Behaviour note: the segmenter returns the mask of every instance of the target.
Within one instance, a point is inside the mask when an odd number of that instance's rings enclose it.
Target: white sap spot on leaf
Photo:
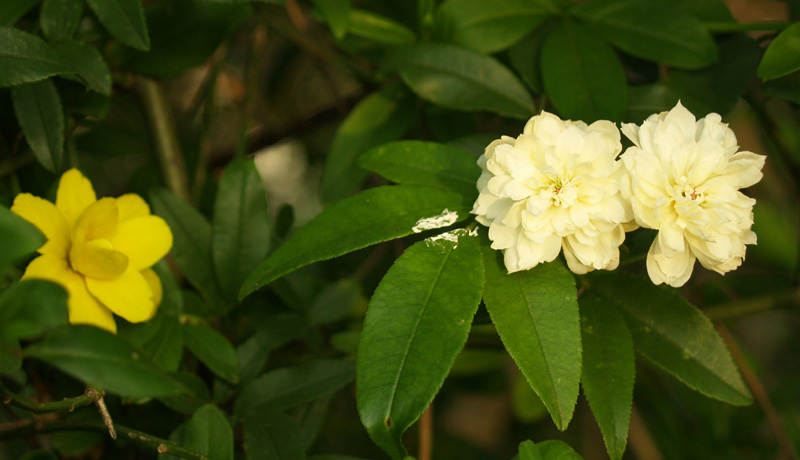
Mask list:
[[[446,227],[456,222],[458,218],[457,212],[451,211],[444,209],[440,215],[419,219],[412,228],[413,233],[419,233],[423,231]]]

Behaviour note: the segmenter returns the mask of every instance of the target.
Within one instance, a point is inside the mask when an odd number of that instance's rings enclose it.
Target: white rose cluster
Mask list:
[[[683,285],[689,279],[696,259],[705,267],[723,274],[738,267],[745,256],[745,244],[756,244],[756,235],[751,231],[754,201],[739,190],[759,182],[765,157],[749,152],[739,152],[734,133],[714,112],[699,121],[679,103],[671,111],[652,115],[640,125],[623,124],[622,131],[634,144],[621,155],[620,132],[610,121],[598,121],[588,126],[581,121],[564,121],[547,111],[531,118],[518,138],[504,136],[490,144],[478,161],[483,171],[478,183],[479,194],[472,211],[480,223],[488,227],[493,249],[503,250],[505,264],[509,273],[529,269],[540,263],[554,260],[562,250],[569,267],[574,273],[583,274],[595,269],[615,270],[619,263],[619,247],[625,239],[625,232],[641,227],[659,230],[647,256],[647,272],[655,284]]]

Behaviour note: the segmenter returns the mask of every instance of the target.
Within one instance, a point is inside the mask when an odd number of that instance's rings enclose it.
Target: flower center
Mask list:
[[[551,195],[552,204],[555,206],[569,206],[573,204],[576,198],[574,190],[569,186],[570,180],[569,178],[558,177],[548,186],[548,191]]]

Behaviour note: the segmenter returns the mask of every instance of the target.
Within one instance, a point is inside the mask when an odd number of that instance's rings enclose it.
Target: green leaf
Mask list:
[[[541,454],[543,460],[583,460],[583,457],[578,454],[567,444],[562,441],[554,440],[549,440],[536,444]]]
[[[580,306],[583,355],[582,385],[587,399],[603,435],[607,450],[612,460],[620,460],[626,448],[632,405],[635,368],[633,341],[622,314],[615,308],[609,308],[604,300],[590,291],[582,295],[579,302]]]
[[[577,23],[567,20],[556,26],[545,39],[541,51],[540,64],[545,92],[551,97],[554,105],[563,118],[576,119],[590,123],[598,120],[609,119],[615,121],[622,119],[627,108],[627,87],[624,71],[613,49],[606,43]]]
[[[59,41],[70,40],[77,30],[84,11],[83,0],[45,0],[41,6],[40,15],[40,25],[45,37],[51,41]]]
[[[269,354],[272,349],[301,338],[305,335],[308,327],[307,322],[300,314],[292,312],[287,312],[271,315],[255,334],[237,348],[237,358],[240,365],[240,372],[241,380],[246,382],[256,377],[267,361]]]
[[[478,239],[462,228],[445,234],[443,238],[437,235],[414,244],[398,259],[381,281],[370,302],[359,346],[357,365],[357,398],[359,415],[371,438],[394,459],[400,460],[406,455],[401,436],[419,417],[434,398],[465,342],[480,301],[484,278]]]
[[[526,119],[535,113],[534,103],[530,95],[514,74],[498,61],[486,55],[453,45],[433,43],[426,43],[409,47],[399,48],[389,51],[381,64],[383,71],[398,71],[406,84],[422,98],[443,107],[464,111],[485,110],[520,119]]]
[[[356,191],[368,173],[355,166],[357,156],[369,148],[397,139],[404,133],[414,113],[414,101],[406,92],[395,86],[389,86],[363,99],[350,113],[339,127],[328,155],[321,183],[322,197],[328,202],[338,201]]]
[[[742,94],[758,65],[760,54],[760,49],[757,42],[744,33],[719,36],[718,41],[720,52],[720,58],[718,62],[706,68],[695,70],[673,70],[669,72],[667,85],[679,97],[681,101],[691,112],[700,116],[712,112],[724,114],[731,110]]]
[[[205,455],[210,459],[219,460],[234,460],[234,447],[233,432],[226,414],[214,405],[206,404],[198,409],[184,426],[182,446],[186,448]]]
[[[93,386],[97,386],[109,392],[133,398],[151,397],[174,394],[185,391],[184,387],[146,361],[122,339],[104,330],[89,326],[76,325],[56,330],[46,336],[43,340],[28,347],[23,352],[24,356],[45,361],[66,373]]]
[[[86,0],[89,6],[94,12],[99,20],[108,31],[112,35],[123,43],[137,49],[147,51],[150,47],[150,41],[141,0]]]
[[[509,62],[514,69],[521,77],[523,82],[535,93],[543,93],[543,87],[541,73],[541,50],[544,42],[547,37],[550,27],[541,27],[513,46],[508,51]]]
[[[496,0],[489,2],[482,0],[446,0],[439,8],[437,20],[445,38],[457,44],[484,53],[493,53],[511,46],[537,27],[549,16],[558,13],[558,8],[548,0]]]
[[[718,58],[718,50],[710,34],[698,19],[678,9],[666,2],[654,0],[600,0],[581,4],[572,10],[573,14],[583,20],[603,37],[624,51],[635,56],[683,68],[698,68],[713,64]]]
[[[713,325],[703,313],[683,299],[674,289],[654,285],[647,279],[624,273],[593,273],[591,277],[591,289],[599,294],[608,302],[619,307],[624,314],[634,340],[636,350],[652,362],[673,375],[690,387],[707,396],[736,405],[746,405],[752,403],[752,396],[744,384],[725,344]]]
[[[652,114],[667,111],[674,107],[679,100],[679,96],[675,92],[664,84],[659,83],[655,84],[642,85],[629,88],[629,99],[626,118],[626,121],[640,124]]]
[[[542,460],[542,456],[538,448],[531,440],[527,440],[519,444],[519,451],[518,456],[519,460]]]
[[[508,274],[503,264],[501,252],[491,249],[486,242],[482,247],[486,278],[484,297],[486,307],[507,350],[546,406],[558,429],[564,430],[572,417],[578,394],[581,369],[581,349],[579,313],[573,276],[559,260],[541,264],[529,270]]]
[[[347,32],[350,13],[351,11],[351,0],[312,0],[315,5],[323,15],[333,34],[336,39],[342,39]]]
[[[58,172],[61,168],[64,150],[64,141],[65,125],[63,111],[59,97],[54,85],[51,80],[45,80],[12,87],[12,98],[14,110],[27,142],[40,164],[52,172]]]
[[[209,302],[215,305],[219,305],[221,295],[217,286],[211,264],[210,246],[211,242],[211,227],[206,218],[190,205],[166,190],[156,189],[150,192],[150,201],[156,213],[166,221],[172,231],[174,240],[171,252],[178,266],[191,284],[200,291]]]
[[[62,60],[50,46],[40,38],[12,27],[0,27],[0,87],[20,85],[24,83],[39,81],[54,75],[74,73],[74,68]]]
[[[387,45],[405,45],[414,43],[416,39],[415,33],[402,24],[380,15],[365,10],[355,9],[350,9],[347,28],[348,33],[362,38]]]
[[[333,392],[354,380],[355,376],[355,362],[339,360],[319,360],[306,363],[296,367],[281,368],[266,373],[244,386],[234,405],[234,415],[241,419],[266,410],[285,410],[298,404]]]
[[[308,310],[308,320],[310,324],[315,325],[331,323],[338,321],[349,315],[360,302],[366,303],[361,291],[361,287],[358,281],[351,279],[343,279],[327,285],[316,297]]]
[[[42,246],[46,241],[44,235],[33,225],[12,212],[4,206],[0,205],[0,241],[4,242],[0,246],[0,271],[4,271],[8,265],[18,260],[22,257],[32,253]]]
[[[360,167],[375,172],[389,180],[399,184],[423,185],[450,190],[464,195],[466,201],[473,201],[477,196],[477,180],[481,173],[475,158],[467,152],[439,143],[409,140],[393,142],[372,149],[359,156],[358,163]]]
[[[176,316],[164,314],[161,318],[159,326],[153,337],[142,346],[144,352],[158,368],[164,371],[177,371],[183,356],[184,344],[184,334],[180,322]]]
[[[8,340],[34,337],[47,330],[62,326],[67,324],[67,293],[61,285],[42,280],[32,279],[12,284],[0,294],[0,338]]]
[[[736,23],[724,0],[670,0],[673,6],[683,10],[696,17],[704,21],[712,21],[718,23]]]
[[[193,373],[183,372],[171,372],[170,376],[185,386],[189,391],[176,395],[159,397],[158,400],[172,410],[183,414],[192,415],[201,406],[211,402],[211,397],[205,382],[197,375]]]
[[[255,290],[296,269],[314,262],[331,258],[378,243],[421,231],[420,219],[435,219],[439,227],[445,227],[467,217],[468,212],[461,196],[452,192],[421,186],[400,185],[380,187],[367,190],[332,205],[295,233],[290,239],[271,254],[246,280],[240,292],[240,300]]]
[[[186,346],[191,352],[213,372],[220,377],[234,384],[239,382],[239,365],[235,349],[225,337],[215,330],[205,325],[184,324],[183,328]]]
[[[0,26],[8,26],[13,25],[26,14],[40,3],[41,3],[41,0],[14,0],[10,1],[6,1],[0,2]]]
[[[253,13],[249,5],[222,5],[206,1],[180,0],[173,0],[169,2],[162,2],[148,9],[146,19],[150,32],[150,49],[146,52],[131,50],[123,59],[123,66],[136,72],[155,77],[161,77],[177,75],[192,67],[199,66],[207,61],[225,39],[229,37],[233,30]]]
[[[211,245],[216,279],[225,298],[232,301],[236,299],[241,284],[268,254],[271,236],[271,226],[266,192],[259,175],[252,160],[239,160],[230,163],[226,168],[218,187],[215,203]]]
[[[305,451],[299,427],[294,418],[277,411],[268,411],[246,419],[243,424],[245,437],[244,445],[247,460],[302,460],[306,459]]]
[[[310,460],[368,460],[364,458],[346,455],[332,454],[321,454],[317,455],[312,455],[307,458]]]
[[[18,340],[8,340],[4,339],[0,335],[0,374],[11,374],[16,372],[21,368],[22,360],[22,354]]]
[[[112,81],[110,72],[106,63],[101,54],[95,47],[75,41],[52,43],[52,48],[60,55],[62,59],[73,64],[76,70],[76,75],[80,81],[86,85],[91,90],[106,96],[110,95],[112,87]]]
[[[759,65],[757,71],[758,76],[764,80],[769,80],[781,77],[800,70],[800,23],[794,23],[779,34],[770,44],[767,48]]]

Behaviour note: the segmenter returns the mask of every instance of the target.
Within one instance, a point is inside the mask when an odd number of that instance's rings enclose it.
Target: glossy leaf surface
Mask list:
[[[358,164],[363,168],[377,173],[398,184],[423,185],[451,190],[464,195],[468,202],[477,196],[477,180],[481,172],[475,158],[465,151],[442,144],[431,142],[409,140],[393,142],[372,149],[359,156]]]
[[[488,311],[507,350],[544,403],[557,427],[564,431],[572,417],[579,391],[578,385],[581,371],[581,346],[579,313],[573,276],[560,261],[541,264],[529,270],[508,274],[503,264],[501,252],[493,250],[486,243],[482,248],[486,279],[484,299]]]
[[[592,278],[592,289],[603,297],[605,301],[616,305],[624,314],[638,352],[692,388],[707,396],[736,405],[746,405],[752,402],[752,396],[743,381],[724,342],[708,318],[700,311],[682,298],[673,289],[653,285],[648,279],[623,273],[593,273]]]
[[[387,71],[395,71],[399,73],[408,86],[422,98],[438,105],[452,109],[468,111],[475,110],[486,110],[514,118],[527,119],[534,113],[534,104],[530,95],[514,74],[502,64],[493,58],[455,45],[432,43],[427,43],[414,46],[396,49],[389,52],[382,63],[382,68]]]
[[[12,97],[14,110],[27,142],[40,164],[50,171],[55,172],[60,171],[64,153],[64,139],[65,121],[60,99],[53,83],[47,80],[17,86],[12,89]]]
[[[462,229],[445,234],[455,240],[433,237],[419,242],[407,249],[384,277],[371,300],[359,346],[358,361],[357,396],[359,415],[371,438],[394,459],[402,459],[405,454],[401,436],[419,417],[434,398],[466,340],[472,320],[479,303],[484,280],[480,251],[476,237]]]
[[[571,12],[584,21],[602,36],[624,51],[635,56],[656,61],[682,68],[697,68],[712,64],[718,59],[718,50],[710,34],[699,20],[663,1],[623,0],[602,0],[581,4]]]
[[[319,360],[309,362],[299,366],[276,369],[266,373],[244,386],[234,405],[234,415],[240,418],[245,418],[265,410],[285,410],[295,405],[333,392],[352,381],[355,377],[355,362],[340,360]]]
[[[104,330],[89,326],[75,325],[49,333],[43,340],[24,349],[24,356],[42,360],[82,381],[110,392],[134,398],[170,395],[185,391],[184,387],[145,360],[122,339]]]
[[[589,123],[599,120],[619,120],[624,116],[627,102],[627,88],[624,71],[613,50],[606,42],[594,35],[579,24],[571,21],[564,21],[558,25],[549,33],[542,46],[540,58],[543,84],[546,92],[551,98],[561,117],[565,119],[582,120]]]
[[[497,0],[489,2],[482,0],[447,0],[440,6],[437,19],[444,30],[444,35],[457,44],[485,53],[491,53],[504,49],[518,41],[535,28],[548,16],[557,12],[557,7],[548,0]]]
[[[587,291],[580,298],[581,328],[583,349],[582,386],[593,413],[600,427],[610,457],[615,460],[621,459],[626,446],[632,406],[635,369],[635,363],[633,341],[622,314],[596,294]]]
[[[235,300],[242,283],[248,276],[268,254],[271,236],[271,226],[266,193],[260,176],[251,160],[238,160],[227,165],[218,187],[214,210],[214,215],[211,241],[214,271],[222,292],[227,300]]]
[[[452,192],[420,186],[386,186],[367,190],[332,205],[299,230],[285,243],[273,252],[246,280],[240,292],[241,299],[255,290],[296,269],[317,261],[329,259],[374,244],[410,234],[421,219],[439,216],[453,216],[447,220],[447,226],[469,216],[461,196]]]

